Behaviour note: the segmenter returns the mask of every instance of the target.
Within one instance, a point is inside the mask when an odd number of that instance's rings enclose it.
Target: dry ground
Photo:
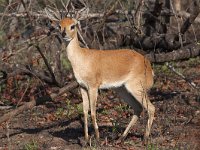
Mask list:
[[[101,141],[99,146],[94,138],[94,133],[91,123],[89,130],[91,137],[91,141],[90,146],[84,147],[82,113],[81,100],[78,94],[69,99],[64,98],[56,103],[48,103],[42,106],[37,106],[32,109],[21,114],[11,119],[9,123],[5,123],[0,126],[0,150],[4,150],[8,149],[15,150],[21,149],[32,150],[39,150],[48,149],[52,150],[77,149],[144,149],[152,150],[163,149],[177,149],[196,150],[200,149],[200,97],[199,90],[193,88],[184,80],[179,76],[172,72],[164,65],[158,65],[154,66],[156,76],[155,79],[155,84],[150,93],[150,98],[156,108],[155,120],[152,127],[151,139],[149,144],[145,146],[142,141],[142,136],[144,132],[147,119],[147,115],[145,111],[143,112],[139,121],[133,128],[124,143],[118,144],[114,144],[117,137],[122,133],[132,114],[132,109],[122,102],[110,91],[101,91],[98,104],[98,120],[100,128]],[[186,61],[173,63],[176,69],[199,87],[200,87],[200,59],[198,58]],[[0,116],[10,110],[4,110],[0,110]]]

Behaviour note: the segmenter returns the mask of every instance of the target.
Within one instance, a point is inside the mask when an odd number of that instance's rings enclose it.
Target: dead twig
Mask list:
[[[17,104],[16,107],[20,106],[19,105],[22,101],[30,86],[30,81],[29,81],[25,90],[23,93],[23,94]]]

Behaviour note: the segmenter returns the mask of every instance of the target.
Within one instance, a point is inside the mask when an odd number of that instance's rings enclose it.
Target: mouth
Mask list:
[[[68,37],[64,37],[62,38],[66,41],[71,41],[73,39]]]

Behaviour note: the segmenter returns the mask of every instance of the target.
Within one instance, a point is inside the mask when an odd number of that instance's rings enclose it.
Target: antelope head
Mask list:
[[[61,32],[61,34],[63,38],[66,42],[69,42],[76,36],[77,32],[77,27],[76,27],[78,22],[76,21],[78,20],[73,19],[65,18],[61,20],[59,26],[59,28]]]

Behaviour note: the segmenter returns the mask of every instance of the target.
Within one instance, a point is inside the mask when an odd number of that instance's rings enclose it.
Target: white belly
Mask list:
[[[114,88],[122,86],[125,82],[126,81],[115,81],[117,82],[104,83],[100,85],[100,89],[103,89]]]

